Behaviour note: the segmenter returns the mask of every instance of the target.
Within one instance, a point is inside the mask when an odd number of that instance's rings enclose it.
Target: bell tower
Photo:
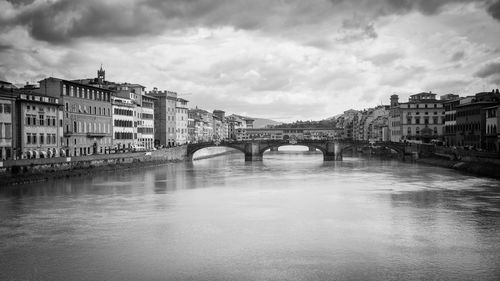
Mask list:
[[[102,67],[102,63],[100,67],[100,68],[97,72],[97,79],[99,84],[103,84],[105,80],[105,71]]]

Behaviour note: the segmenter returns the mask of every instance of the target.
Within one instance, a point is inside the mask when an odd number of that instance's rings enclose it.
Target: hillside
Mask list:
[[[279,122],[269,119],[260,118],[256,118],[250,117],[255,120],[254,123],[254,128],[264,128],[269,125],[278,125],[283,123]]]

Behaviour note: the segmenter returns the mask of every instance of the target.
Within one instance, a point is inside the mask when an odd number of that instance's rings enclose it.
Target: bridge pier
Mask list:
[[[316,148],[314,147],[309,147],[309,151],[311,152],[315,152],[316,150]]]
[[[253,143],[246,143],[245,146],[245,161],[262,161],[263,159],[263,153],[261,153],[260,145],[261,144],[252,142]]]
[[[328,142],[326,145],[326,151],[324,151],[324,161],[342,161],[342,150],[340,144],[333,142]]]
[[[273,152],[279,151],[278,148],[279,147],[272,147],[271,146],[270,151],[275,151]]]

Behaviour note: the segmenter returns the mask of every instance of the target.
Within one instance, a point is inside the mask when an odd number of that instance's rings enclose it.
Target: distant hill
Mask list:
[[[270,119],[258,118],[257,118],[249,117],[255,120],[254,123],[254,128],[264,128],[269,125],[278,125],[283,123],[279,122]]]

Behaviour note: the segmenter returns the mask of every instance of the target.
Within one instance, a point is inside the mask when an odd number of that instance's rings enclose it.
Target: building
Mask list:
[[[486,131],[485,135],[486,139],[486,150],[494,152],[500,152],[500,105],[495,105],[497,106],[488,107],[484,109],[486,112]]]
[[[145,87],[139,84],[126,82],[122,83],[113,82],[105,80],[105,70],[101,67],[97,72],[97,78],[73,80],[76,82],[101,88],[111,90],[112,96],[124,100],[130,101],[129,110],[132,110],[132,121],[133,126],[126,129],[115,130],[113,135],[114,139],[114,147],[122,149],[133,149],[138,148],[151,149],[154,145],[154,103],[156,98],[146,95]],[[123,115],[115,119],[123,119]],[[115,104],[117,107],[119,104]]]
[[[194,120],[194,124],[195,142],[208,142],[212,141],[216,138],[214,128],[214,118],[213,114],[205,110],[204,110],[197,107],[193,109],[189,109],[188,114],[188,118]]]
[[[241,129],[249,129],[253,128],[254,119],[234,114],[231,115],[227,117],[228,127],[228,137],[231,139],[237,139],[236,135],[238,134],[238,130]]]
[[[283,140],[287,141],[300,140],[331,140],[336,138],[337,133],[335,129],[315,128],[262,128],[258,129],[250,128],[239,128],[237,131],[236,141],[259,140]]]
[[[15,154],[13,150],[14,149],[13,134],[14,106],[15,97],[12,90],[13,88],[4,87],[0,87],[0,161],[9,159],[13,159]],[[8,86],[11,83],[0,81],[3,83],[7,83]]]
[[[137,132],[137,137],[139,146],[141,146],[148,150],[154,148],[154,118],[155,114],[154,110],[154,106],[157,99],[151,96],[144,94],[142,97],[142,103],[138,113],[140,115],[140,119],[138,123]]]
[[[157,99],[154,105],[154,142],[155,146],[161,146],[170,147],[176,145],[176,113],[177,101],[178,97],[176,92],[168,91],[160,91],[156,88],[154,88],[153,91],[148,92],[147,96],[148,95],[153,97]]]
[[[88,84],[84,84],[52,77],[39,81],[40,87],[38,91],[43,95],[58,98],[60,103],[64,106],[63,125],[63,141],[62,146],[67,156],[77,156],[93,154],[101,154],[109,152],[112,147],[112,118],[111,101],[112,91],[107,89],[96,87]]]
[[[213,111],[214,123],[214,127],[217,135],[220,139],[225,140],[229,138],[229,125],[228,120],[225,116],[225,112],[221,110],[215,110]]]
[[[442,139],[445,119],[445,112],[443,106],[444,100],[437,100],[436,95],[431,92],[427,93],[423,92],[417,94],[411,95],[407,103],[399,103],[399,99],[397,95],[392,95],[390,100],[391,104],[389,116],[389,128],[391,136],[391,141],[396,142],[404,141],[429,143],[432,139]]]
[[[444,141],[447,146],[454,146],[458,145],[456,135],[457,131],[456,120],[456,108],[460,103],[460,98],[457,96],[453,96],[442,104],[445,110],[445,126],[443,135],[444,137]]]
[[[487,129],[486,126],[486,108],[488,108],[500,104],[500,93],[497,91],[476,93],[473,97],[460,100],[460,104],[456,106],[456,123],[457,129],[456,138],[458,146],[465,146],[480,149],[487,149],[486,138]]]
[[[36,92],[39,89],[32,87],[26,87],[17,91],[17,95],[15,107],[15,145],[16,155],[18,159],[45,158],[57,157],[66,155],[65,151],[60,149],[63,142],[63,106],[59,101],[60,97],[55,97],[43,95]]]
[[[113,96],[111,98],[112,109],[113,131],[113,148],[119,150],[127,150],[131,151],[136,144],[137,134],[136,122],[136,106],[131,99]]]
[[[184,99],[180,98],[178,98],[176,104],[176,144],[179,145],[183,145],[189,142],[188,125],[188,101]]]

